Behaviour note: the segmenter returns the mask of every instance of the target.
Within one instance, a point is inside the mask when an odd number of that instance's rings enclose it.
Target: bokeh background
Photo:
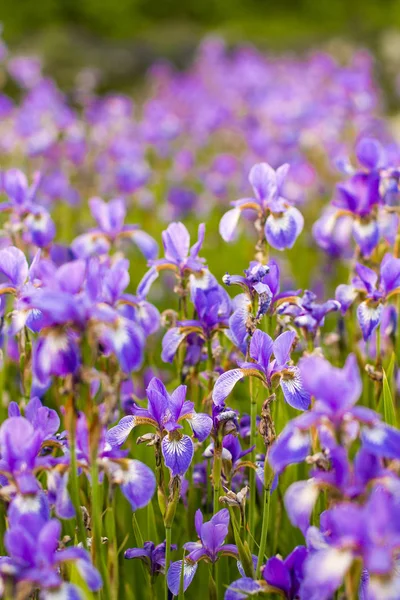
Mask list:
[[[207,34],[221,35],[231,45],[246,42],[255,44],[260,48],[275,52],[302,52],[316,45],[340,54],[351,51],[348,46],[359,45],[369,47],[377,58],[377,74],[388,96],[389,105],[392,110],[396,109],[397,94],[394,74],[400,60],[400,2],[396,0],[254,0],[94,0],[2,0],[0,8],[0,20],[3,24],[4,39],[13,50],[20,52],[37,52],[44,58],[45,68],[66,89],[73,85],[78,70],[84,65],[101,70],[101,84],[104,89],[124,89],[139,82],[147,68],[157,59],[164,58],[183,68],[189,62],[199,41]]]

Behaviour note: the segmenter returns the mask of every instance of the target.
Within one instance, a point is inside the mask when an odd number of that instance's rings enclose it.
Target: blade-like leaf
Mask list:
[[[392,395],[391,390],[389,374],[393,372],[392,360],[388,368],[387,374],[383,369],[383,388],[382,392],[383,398],[383,414],[385,422],[391,426],[396,427],[397,422],[394,404]]]

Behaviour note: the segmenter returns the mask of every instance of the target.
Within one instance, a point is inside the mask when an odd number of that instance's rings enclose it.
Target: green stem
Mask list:
[[[75,432],[76,419],[71,417],[71,424],[69,432],[70,460],[69,485],[71,497],[75,510],[80,541],[85,549],[87,549],[87,533],[84,525],[82,512],[79,497],[79,487],[77,465],[76,455]],[[72,406],[70,410],[74,410]]]
[[[167,577],[170,561],[171,548],[171,544],[172,530],[170,526],[166,526],[165,531],[166,543],[165,566],[165,600],[168,600],[169,590],[168,591]]]
[[[398,360],[398,364],[400,364],[400,317],[399,319],[400,311],[400,293],[397,297],[397,323],[396,342],[395,347],[396,351],[396,355]]]
[[[209,583],[208,587],[209,593],[209,600],[218,600],[218,585],[216,582],[215,577],[217,577],[218,568],[217,567],[218,560],[215,564],[214,562],[212,569],[210,566],[209,573]]]
[[[144,546],[144,542],[139,525],[137,521],[135,513],[133,513],[132,516],[132,521],[133,531],[135,538],[135,542],[137,546],[138,547],[142,548]]]
[[[250,488],[249,511],[249,540],[250,548],[253,550],[255,530],[256,496],[257,492],[256,483],[256,477],[255,470],[251,468],[250,470],[249,483]],[[257,406],[256,398],[254,396],[253,379],[251,376],[249,379],[250,403],[250,447],[257,445],[256,444],[256,428]],[[254,448],[251,453],[251,461],[255,463],[256,448]]]
[[[104,595],[107,600],[112,597],[111,594],[109,578],[104,558],[101,540],[102,526],[102,506],[98,474],[98,467],[96,458],[92,456],[91,467],[91,485],[92,533],[92,554],[93,562],[100,572],[103,580],[104,591]]]
[[[260,579],[261,567],[265,559],[265,555],[269,525],[270,501],[271,499],[270,490],[264,487],[263,500],[263,510],[262,529],[259,549],[256,572],[256,579]]]
[[[144,542],[142,535],[141,530],[137,521],[135,513],[132,513],[132,524],[133,532],[135,540],[136,547],[143,548]],[[146,583],[149,587],[151,592],[151,598],[155,597],[154,596],[154,588],[152,584],[150,574],[143,561],[140,561],[142,570]]]
[[[208,382],[208,392],[210,396],[211,396],[213,385],[214,360],[212,349],[212,339],[208,337],[207,342],[207,358]]]
[[[219,509],[220,485],[222,466],[222,449],[220,441],[217,438],[214,443],[214,449],[213,472],[213,484],[214,488],[213,503],[213,511],[215,515]]]
[[[381,366],[381,334],[380,327],[377,327],[376,332],[376,366],[379,367]]]
[[[117,515],[117,506],[115,490],[114,491],[112,501],[112,505],[111,509],[112,513],[111,518],[111,533],[112,533],[110,541],[112,545],[113,574],[113,597],[112,595],[113,600],[118,600],[119,594],[119,575],[118,552],[117,529],[117,525],[116,521]]]

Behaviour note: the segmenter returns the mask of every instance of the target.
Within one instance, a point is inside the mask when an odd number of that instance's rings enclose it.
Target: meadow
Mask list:
[[[399,148],[394,119],[388,115],[385,95],[377,81],[373,54],[362,47],[330,54],[318,49],[301,54],[267,54],[249,44],[232,47],[212,35],[201,42],[191,64],[181,71],[165,61],[156,62],[133,93],[102,91],[98,70],[84,67],[67,93],[50,77],[38,56],[16,53],[0,42],[0,300],[1,324],[0,401],[0,595],[7,600],[205,598],[232,600],[261,597],[307,600],[397,600],[400,596],[400,433],[398,427],[400,328]]]

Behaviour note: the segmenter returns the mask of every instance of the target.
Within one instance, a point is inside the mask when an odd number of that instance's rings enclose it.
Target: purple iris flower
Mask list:
[[[231,302],[228,295],[211,274],[207,273],[205,288],[194,279],[191,285],[191,297],[196,311],[197,319],[177,321],[176,326],[168,330],[162,341],[162,359],[166,362],[172,362],[180,345],[185,339],[191,342],[191,346],[196,345],[196,352],[192,352],[187,358],[191,361],[202,359],[202,349],[207,342],[212,342],[216,335],[228,327],[228,319],[231,313]]]
[[[36,173],[31,187],[29,187],[27,179],[24,173],[17,169],[10,169],[2,174],[0,186],[10,200],[0,205],[0,211],[9,211],[11,214],[10,226],[17,229],[22,226],[22,230],[25,241],[38,247],[43,248],[49,246],[55,235],[55,225],[48,212],[45,208],[35,203],[36,196],[40,182],[40,174]]]
[[[111,446],[108,442],[105,429],[102,429],[98,445],[97,459],[101,468],[107,475],[112,483],[119,486],[123,494],[129,502],[133,511],[146,506],[150,501],[154,493],[156,484],[153,472],[147,465],[135,459],[130,459],[126,458],[127,452],[119,450],[118,448]],[[76,430],[76,451],[78,463],[85,471],[89,472],[91,460],[89,441],[89,430],[86,416],[81,412],[77,421]]]
[[[277,310],[278,314],[288,315],[292,317],[295,325],[300,328],[313,337],[317,334],[318,330],[324,325],[325,317],[328,313],[340,310],[340,303],[336,300],[330,299],[323,303],[316,302],[317,296],[309,290],[305,290],[301,298],[294,298],[282,302]]]
[[[311,356],[300,360],[299,367],[304,387],[308,394],[315,397],[315,403],[310,411],[294,419],[287,424],[272,446],[269,453],[269,462],[276,473],[280,473],[290,464],[304,462],[311,450],[311,440],[310,429],[316,427],[322,447],[332,450],[345,441],[349,444],[360,435],[363,448],[374,456],[393,459],[400,457],[400,435],[398,430],[381,422],[379,415],[369,408],[355,405],[361,394],[362,384],[355,356],[350,354],[343,369],[334,367],[326,360],[318,356]]]
[[[18,247],[10,246],[0,250],[0,273],[6,281],[0,284],[0,295],[7,294],[12,294],[15,298],[14,309],[12,317],[11,333],[16,333],[22,329],[25,325],[33,331],[37,332],[42,325],[41,312],[30,308],[26,301],[26,297],[30,295],[35,289],[37,283],[36,276],[37,267],[40,260],[40,251],[37,252],[30,266],[29,265],[23,252]]]
[[[148,234],[140,229],[135,225],[124,225],[126,214],[126,209],[125,202],[121,199],[115,199],[107,203],[100,198],[94,197],[89,202],[91,212],[99,227],[77,237],[72,243],[71,247],[77,257],[82,258],[87,258],[91,256],[108,253],[112,245],[121,240],[128,239],[134,242],[147,259],[154,259],[158,253],[158,246],[154,239]]]
[[[199,541],[185,543],[184,547],[189,553],[184,560],[184,565],[181,560],[171,563],[168,571],[167,578],[168,586],[171,592],[175,595],[179,594],[181,575],[183,566],[183,588],[185,592],[195,576],[200,559],[210,563],[215,563],[220,557],[225,555],[232,556],[237,559],[238,555],[238,551],[235,545],[224,543],[228,534],[230,517],[228,509],[223,509],[214,515],[210,521],[204,523],[202,512],[198,509],[195,516],[195,525],[196,531],[199,537]]]
[[[64,563],[74,563],[90,590],[97,591],[102,587],[102,580],[96,568],[92,565],[88,552],[82,548],[76,547],[67,547],[58,551],[61,529],[61,524],[57,519],[44,520],[40,515],[24,514],[11,522],[10,527],[5,535],[4,541],[9,557],[0,557],[0,571],[5,575],[11,575],[18,582],[26,581],[41,590],[43,599],[49,598],[56,592],[66,598],[76,599],[80,597],[79,590],[73,585],[63,582],[60,571],[60,566]]]
[[[189,215],[195,211],[197,199],[197,194],[189,188],[185,187],[177,187],[175,186],[169,189],[167,200],[169,207],[171,207],[173,218],[185,218],[185,216]]]
[[[145,277],[151,279],[151,283],[157,278],[160,271],[167,270],[171,270],[181,278],[185,277],[191,273],[199,274],[205,269],[204,260],[198,256],[204,242],[205,228],[204,224],[199,224],[197,242],[190,247],[190,236],[184,224],[180,222],[172,222],[162,234],[162,238],[165,257],[159,259],[148,261],[151,267],[150,272]]]
[[[123,371],[127,373],[140,368],[143,360],[145,336],[151,334],[158,328],[159,316],[158,310],[145,300],[146,289],[139,286],[136,296],[122,293],[129,283],[128,261],[122,259],[100,263],[95,257],[86,262],[80,259],[64,264],[57,269],[47,263],[46,271],[41,274],[43,286],[24,296],[24,309],[39,311],[44,326],[34,347],[33,362],[34,374],[41,383],[45,384],[52,375],[60,376],[76,372],[80,364],[80,341],[83,331],[88,331],[98,342],[98,351],[105,355],[115,354]]]
[[[297,409],[304,410],[308,408],[310,401],[310,394],[304,389],[299,369],[290,364],[290,356],[296,335],[293,331],[287,331],[281,334],[275,341],[267,334],[257,329],[252,336],[249,348],[250,357],[255,362],[241,362],[238,369],[233,369],[222,374],[216,381],[213,391],[213,402],[218,405],[222,405],[238,381],[247,376],[258,377],[269,390],[280,385],[287,403]]]
[[[32,398],[25,407],[25,418],[21,416],[20,410],[16,402],[11,402],[8,410],[9,416],[0,429],[0,449],[1,453],[0,470],[6,478],[9,485],[15,485],[16,491],[13,501],[13,513],[18,511],[22,514],[29,512],[42,512],[42,493],[35,477],[36,473],[43,469],[47,472],[48,494],[49,501],[55,506],[56,514],[61,518],[72,518],[75,513],[67,490],[68,478],[68,473],[63,473],[55,469],[59,460],[51,456],[48,451],[56,446],[61,446],[56,434],[59,428],[60,420],[56,411],[43,406],[39,398]]]
[[[35,431],[39,433],[43,442],[46,440],[54,440],[60,425],[60,419],[56,411],[45,406],[43,406],[39,398],[33,397],[27,404],[25,408],[25,417],[32,425]],[[18,404],[15,402],[10,402],[8,409],[9,417],[21,417],[21,413]]]
[[[225,285],[239,285],[245,292],[235,297],[233,301],[234,311],[229,320],[230,334],[231,339],[244,354],[246,347],[246,342],[264,315],[277,311],[281,303],[296,301],[300,290],[289,290],[285,292],[280,292],[280,271],[277,262],[272,259],[267,266],[253,260],[245,272],[245,277],[226,274],[223,278]]]
[[[348,164],[344,171],[351,174],[350,179],[344,183],[337,185],[337,194],[332,204],[337,208],[336,217],[348,216],[353,220],[352,229],[353,237],[363,256],[369,256],[380,240],[380,228],[378,223],[377,214],[378,205],[382,203],[380,192],[380,172],[384,162],[384,155],[382,147],[376,140],[368,138],[362,138],[356,148],[356,155],[361,166],[360,170],[355,170]]]
[[[276,249],[281,250],[292,247],[303,228],[304,220],[299,210],[282,197],[282,187],[289,168],[288,163],[281,166],[275,171],[268,163],[260,163],[253,166],[249,175],[249,181],[253,189],[255,197],[241,199],[232,203],[234,208],[228,211],[221,219],[219,228],[222,238],[228,242],[234,239],[237,225],[242,212],[249,209],[255,211],[263,226],[265,237],[270,246]]]
[[[244,352],[246,348],[246,341],[249,335],[251,335],[263,316],[269,310],[272,300],[272,293],[268,285],[262,281],[269,271],[269,267],[253,260],[250,264],[249,269],[245,270],[245,276],[231,275],[227,273],[223,278],[223,282],[227,285],[237,285],[242,288],[245,292],[235,297],[233,301],[234,311],[229,320],[230,336],[237,346]]]
[[[299,592],[303,577],[304,563],[308,554],[307,548],[303,546],[297,546],[284,560],[278,556],[274,556],[267,560],[262,572],[264,580],[256,581],[247,577],[242,578],[232,583],[229,587],[225,595],[225,600],[243,600],[259,593],[272,594],[276,593],[288,600],[296,600],[299,596]]]
[[[42,63],[40,59],[36,57],[18,55],[9,60],[7,67],[9,73],[14,80],[20,86],[27,89],[32,88],[42,79]]]
[[[164,541],[156,546],[153,542],[149,541],[144,543],[143,548],[130,548],[125,551],[124,556],[125,559],[131,559],[138,558],[142,560],[146,566],[152,578],[159,574],[165,574],[165,568],[166,542]],[[176,550],[177,546],[175,544],[171,544],[171,551]]]
[[[396,484],[396,478],[393,472],[384,467],[382,459],[367,451],[364,447],[360,448],[354,458],[354,465],[349,460],[347,450],[340,446],[324,449],[323,453],[315,456],[315,468],[310,472],[311,478],[306,481],[297,481],[289,486],[285,494],[285,507],[292,524],[300,528],[304,535],[309,527],[311,516],[321,490],[328,491],[337,502],[339,498],[351,500],[362,498],[371,483],[376,483],[380,481],[382,485],[388,488]],[[310,457],[313,462],[314,457]]]
[[[345,313],[357,297],[365,298],[359,305],[357,309],[357,318],[361,328],[364,340],[368,340],[381,322],[384,305],[389,299],[400,292],[400,259],[394,257],[390,254],[386,254],[381,263],[379,276],[371,269],[359,263],[355,266],[357,275],[353,279],[351,285],[342,284],[337,287],[336,292],[336,298],[340,303],[342,312]]]
[[[242,449],[239,439],[233,434],[227,434],[222,441],[222,450],[223,472],[226,482],[230,481],[236,474],[240,473],[241,469],[248,467],[252,464],[247,461],[242,461],[241,459],[253,451],[254,446],[242,450]],[[214,443],[212,442],[206,449],[202,455],[206,458],[211,458],[214,454]]]
[[[23,494],[35,494],[39,491],[40,487],[34,475],[35,469],[41,466],[45,466],[47,461],[39,458],[40,449],[44,440],[43,433],[40,429],[35,429],[28,419],[20,416],[14,416],[5,420],[0,428],[0,472],[4,475],[10,483],[13,483],[18,491]]]
[[[263,590],[262,582],[257,581],[249,577],[243,577],[230,584],[225,593],[224,600],[245,600],[253,596],[258,597]]]
[[[338,215],[336,209],[332,206],[328,206],[323,211],[321,216],[314,224],[312,230],[313,236],[319,247],[323,249],[328,255],[334,258],[348,258],[352,256],[352,251],[350,242],[352,233],[353,221],[351,216],[344,214]]]
[[[400,535],[399,503],[395,495],[377,485],[372,491],[364,506],[348,503],[341,503],[322,513],[320,521],[320,530],[314,527],[310,528],[307,533],[309,552],[304,565],[304,577],[300,598],[329,600],[342,583],[354,560],[359,559],[369,575],[369,579],[365,586],[367,590],[367,598],[372,600],[397,598],[400,592],[400,581],[397,564]]]
[[[195,437],[200,441],[204,441],[210,433],[212,428],[212,418],[204,413],[195,413],[193,402],[186,401],[187,386],[181,385],[169,394],[164,385],[159,379],[153,377],[147,389],[148,405],[147,410],[135,405],[132,409],[133,414],[122,418],[119,423],[107,432],[107,442],[113,447],[121,446],[135,427],[141,424],[148,424],[155,428],[158,434],[162,438],[161,447],[165,464],[171,471],[172,475],[183,475],[189,467],[194,453],[194,445],[192,439],[187,435],[181,433],[182,426],[179,422],[186,420],[190,423]]]
[[[281,591],[287,600],[295,600],[298,596],[299,591],[303,578],[304,562],[308,554],[307,549],[303,546],[298,546],[283,560],[279,557],[272,557],[268,560],[263,568],[262,575],[268,585]]]
[[[220,433],[222,437],[233,432],[235,433],[239,430],[238,411],[234,410],[229,407],[225,406],[225,403],[218,405],[213,402],[212,407],[212,422],[213,420],[212,436],[214,439],[220,437]]]

